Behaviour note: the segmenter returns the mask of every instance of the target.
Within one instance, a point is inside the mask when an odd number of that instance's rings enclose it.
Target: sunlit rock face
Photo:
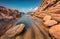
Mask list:
[[[60,24],[52,26],[49,30],[49,34],[50,33],[52,37],[59,39],[60,39]]]
[[[60,9],[59,5],[60,7],[60,0],[43,0],[42,5],[41,3],[41,7],[37,8],[39,9],[35,11],[37,15],[38,14],[43,12],[41,11],[46,12],[57,13],[59,13]]]
[[[51,35],[51,39],[60,39],[59,35],[60,36],[59,34],[60,32],[59,33],[60,25],[57,24],[60,24],[60,0],[43,0],[43,1],[40,7],[36,10],[34,16],[33,14],[32,18],[37,18],[35,17],[39,18],[37,19],[41,21],[42,19],[42,21],[41,24],[42,22],[44,26],[50,29],[47,30],[50,32],[47,32]]]
[[[21,25],[17,25],[12,27],[3,34],[5,35],[2,35],[0,39],[13,39],[10,37],[15,37],[15,35],[20,34],[23,30],[25,27],[25,25],[23,24],[19,24]]]
[[[6,8],[2,6],[0,6],[0,35],[4,34],[5,31],[9,29],[9,28],[14,26],[16,23],[21,17],[21,13],[20,13],[16,10],[11,10],[13,9]]]
[[[8,30],[6,30],[8,31],[4,34],[9,37],[13,37],[17,34],[21,33],[21,30],[22,32],[25,26],[24,24],[19,24],[21,25],[17,25],[13,27]]]

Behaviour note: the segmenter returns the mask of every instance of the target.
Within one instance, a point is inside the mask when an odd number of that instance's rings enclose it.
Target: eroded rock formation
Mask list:
[[[16,23],[21,17],[21,13],[20,13],[16,10],[11,10],[11,9],[0,6],[0,35],[2,35],[10,28],[16,25]]]
[[[60,24],[60,0],[43,0],[42,4],[41,5],[35,12],[35,14],[31,17],[37,19],[40,21],[42,20],[43,21],[39,23],[43,23],[41,24],[44,25],[48,30],[50,32],[47,32],[51,35],[51,39],[60,39],[60,33],[59,35],[60,31],[59,33],[60,27],[60,25],[57,24]],[[50,29],[48,29],[48,28],[49,28]]]
[[[43,0],[43,2],[42,3],[41,6],[34,12],[34,14],[30,14],[32,16],[32,25],[31,26],[29,26],[29,28],[25,32],[20,33],[21,31],[24,31],[25,27],[24,25],[21,26],[21,25],[18,26],[18,25],[16,25],[17,20],[21,17],[21,14],[17,11],[16,10],[7,9],[7,8],[3,7],[0,8],[0,20],[2,20],[0,21],[0,30],[2,30],[0,31],[1,38],[0,39],[60,39],[60,0]],[[13,33],[14,31],[15,33]],[[38,20],[36,21],[36,20]],[[3,27],[3,26],[5,26]],[[17,29],[17,28],[19,28]],[[13,30],[11,31],[11,30]],[[38,21],[38,22],[37,22]],[[13,28],[13,29],[12,28]],[[8,29],[8,30],[7,30]],[[11,33],[10,32],[11,32]]]
[[[19,24],[21,25],[17,25],[12,27],[3,34],[5,35],[2,35],[0,39],[8,39],[15,36],[15,35],[20,34],[23,30],[25,26],[24,24]]]
[[[60,24],[56,25],[55,25],[50,28],[49,31],[52,37],[59,39],[60,39]]]

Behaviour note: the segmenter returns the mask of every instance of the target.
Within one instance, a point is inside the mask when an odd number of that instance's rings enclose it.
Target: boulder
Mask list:
[[[49,26],[51,26],[57,24],[57,21],[53,20],[48,20],[44,22],[44,25]]]
[[[8,29],[16,25],[17,21],[21,18],[21,13],[16,13],[11,11],[14,11],[11,9],[5,8],[2,6],[0,6],[0,35],[4,34]]]
[[[51,35],[52,36],[58,39],[60,39],[60,24],[52,26],[49,30],[49,32]]]
[[[51,20],[51,16],[47,15],[43,18],[44,21]]]
[[[18,34],[20,34],[23,30],[25,26],[24,24],[19,24],[21,25],[17,25],[13,27],[6,31],[5,35],[7,35],[9,37],[13,37]]]

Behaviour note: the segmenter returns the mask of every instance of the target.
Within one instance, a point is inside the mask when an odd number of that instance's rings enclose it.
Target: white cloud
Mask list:
[[[29,8],[30,12],[33,8]]]
[[[38,8],[39,7],[35,7],[34,10],[37,10]]]
[[[24,12],[25,12],[25,13],[37,10],[39,8],[37,7],[33,8],[24,8],[19,11]]]

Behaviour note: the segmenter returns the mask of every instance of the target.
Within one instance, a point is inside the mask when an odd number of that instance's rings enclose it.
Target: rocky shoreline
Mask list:
[[[60,28],[59,30],[60,26],[60,0],[44,0],[42,4],[41,3],[41,7],[37,8],[39,9],[34,12],[36,14],[33,14],[32,18],[37,19],[38,17],[38,19],[43,21],[40,23],[44,23],[43,24],[46,28],[50,28],[48,29],[48,33],[51,35],[51,39],[60,39],[60,33],[59,35],[60,31]]]
[[[14,10],[0,6],[0,39],[60,39],[60,0],[43,0],[43,1],[40,7],[34,12],[29,12],[30,16],[31,14],[32,20],[31,19],[32,23],[31,27],[30,27],[23,33],[21,32],[25,29],[25,25],[23,24],[16,25],[16,23],[22,16],[22,15],[18,10]],[[37,19],[38,22],[36,22]]]

